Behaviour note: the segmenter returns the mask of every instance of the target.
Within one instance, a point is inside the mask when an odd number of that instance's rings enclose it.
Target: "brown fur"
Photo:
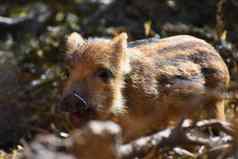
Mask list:
[[[112,118],[123,126],[125,141],[127,141],[154,131],[177,123],[183,118],[188,117],[196,120],[202,116],[205,118],[216,118],[225,120],[223,99],[215,95],[209,96],[210,92],[224,91],[229,82],[229,73],[227,68],[221,57],[211,45],[200,39],[191,36],[183,35],[175,36],[163,39],[158,42],[154,42],[141,44],[135,47],[127,47],[127,37],[124,32],[111,40],[94,39],[85,41],[82,41],[82,37],[74,32],[69,38],[67,43],[71,60],[72,67],[67,86],[65,89],[64,96],[68,95],[75,89],[79,91],[81,95],[95,111],[93,119],[105,119]],[[103,82],[95,76],[96,71],[101,67],[110,69],[113,73],[114,77],[107,83]],[[75,39],[79,39],[77,44]]]

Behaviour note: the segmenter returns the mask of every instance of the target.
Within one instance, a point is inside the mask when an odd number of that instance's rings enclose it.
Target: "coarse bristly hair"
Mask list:
[[[68,45],[71,54],[78,55],[71,58],[77,62],[71,68],[70,76],[67,87],[64,91],[64,95],[77,88],[81,94],[87,101],[91,112],[86,112],[82,110],[78,120],[84,119],[88,121],[92,119],[101,120],[106,120],[111,119],[119,124],[123,129],[123,142],[126,143],[136,138],[141,137],[159,130],[178,125],[181,120],[185,118],[190,118],[194,120],[202,119],[200,118],[226,120],[224,108],[224,99],[217,96],[206,96],[213,91],[217,92],[226,89],[230,80],[229,72],[222,58],[216,50],[209,44],[205,41],[192,36],[184,35],[174,36],[162,39],[146,40],[141,43],[134,42],[132,46],[128,43],[126,34],[121,34],[110,40],[101,38],[96,38],[85,40],[78,34],[73,34],[68,39],[69,41]],[[110,75],[106,82],[98,73],[102,70]],[[86,106],[76,101],[70,103],[64,102],[69,106]],[[74,125],[84,125],[77,122]],[[75,114],[71,110],[73,118]]]
[[[130,72],[131,70],[129,59],[127,53],[127,35],[126,33],[122,33],[114,38],[115,39],[97,38],[97,37],[85,39],[79,34],[77,33],[73,33],[68,37],[66,45],[67,49],[67,54],[73,56],[71,55],[76,55],[76,56],[84,54],[85,50],[92,45],[97,44],[104,46],[109,45],[114,46],[111,44],[119,44],[118,48],[123,49],[119,51],[123,53],[121,57],[119,57],[118,61],[120,61],[118,69],[122,71],[122,77],[120,77],[117,81],[117,86],[115,86],[113,95],[112,104],[110,109],[111,113],[115,115],[124,114],[126,111],[125,105],[124,107],[125,100],[122,94],[122,90],[124,87],[124,76]],[[73,57],[73,60],[76,60],[78,58]]]

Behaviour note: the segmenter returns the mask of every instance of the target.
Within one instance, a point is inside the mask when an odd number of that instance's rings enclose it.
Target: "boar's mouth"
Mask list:
[[[83,126],[88,122],[91,120],[94,120],[96,115],[95,111],[87,110],[84,112],[69,112],[69,118],[71,121],[74,127],[75,126],[77,128],[79,128]]]
[[[65,112],[69,113],[69,117],[72,122],[74,126],[79,127],[83,126],[85,123],[96,118],[96,110],[86,102],[86,100],[80,96],[80,95],[77,91],[73,91],[72,93],[64,97],[63,98],[60,102],[59,106],[58,106],[57,110],[61,112]]]

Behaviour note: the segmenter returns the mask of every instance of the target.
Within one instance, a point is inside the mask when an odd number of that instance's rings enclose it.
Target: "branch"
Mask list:
[[[49,18],[52,14],[52,13],[49,9],[49,8],[42,4],[36,4],[31,6],[32,9],[28,12],[26,16],[22,17],[4,17],[0,16],[0,33],[1,33],[5,34],[6,32],[9,33],[15,33],[13,32],[21,33],[21,31],[25,31],[22,33],[28,32],[37,33],[43,25]]]
[[[1,17],[0,15],[0,26],[3,27],[11,27],[17,25],[21,24],[19,23],[24,23],[24,22],[29,20],[30,18],[29,16],[23,17],[10,18],[6,17]]]
[[[231,141],[231,137],[227,135],[216,137],[204,137],[200,135],[198,131],[195,131],[195,129],[199,129],[207,127],[213,127],[220,128],[223,132],[227,133],[232,134],[231,127],[227,122],[224,122],[216,120],[205,120],[195,123],[195,124],[189,120],[184,120],[178,127],[174,128],[168,128],[150,136],[144,137],[141,138],[129,143],[130,144],[121,145],[119,149],[119,153],[122,158],[126,158],[141,157],[145,156],[152,148],[160,147],[158,148],[169,147],[174,147],[180,145],[205,145],[210,147],[215,146],[217,146],[225,144],[230,141]]]

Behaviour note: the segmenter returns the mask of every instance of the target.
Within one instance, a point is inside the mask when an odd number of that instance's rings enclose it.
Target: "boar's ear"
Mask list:
[[[75,53],[78,49],[80,52],[83,45],[84,47],[85,42],[82,36],[79,34],[75,32],[73,33],[72,33],[67,37],[66,46],[66,50],[65,61],[69,66],[73,67],[74,65],[77,61],[77,56],[79,56]]]
[[[82,36],[79,34],[75,32],[73,33],[72,33],[68,36],[66,44],[67,52],[67,54],[72,54],[81,46],[85,43],[85,42]]]
[[[116,60],[118,62],[119,62],[124,74],[130,73],[131,69],[129,62],[129,57],[128,59],[126,51],[127,47],[127,39],[128,37],[126,33],[122,33],[120,34],[113,39],[113,44],[117,51],[116,52],[115,56],[117,57]]]
[[[122,33],[117,36],[113,38],[113,43],[115,48],[121,53],[125,52],[125,51],[127,47],[127,39],[128,37],[126,33]]]

